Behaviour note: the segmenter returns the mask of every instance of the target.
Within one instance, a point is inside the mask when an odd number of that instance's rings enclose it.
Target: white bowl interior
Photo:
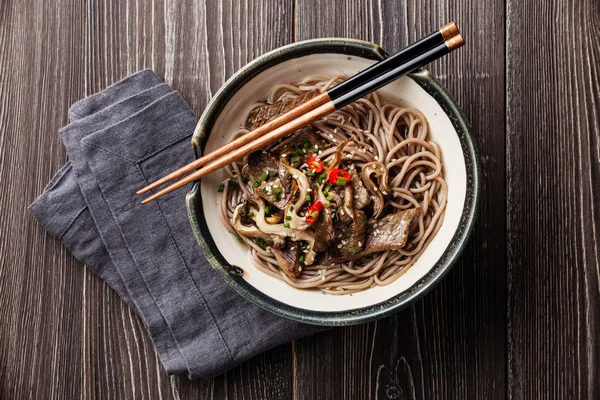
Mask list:
[[[430,125],[430,137],[441,146],[444,166],[444,174],[449,190],[449,194],[445,218],[441,229],[418,260],[404,275],[388,286],[376,287],[355,294],[342,296],[324,295],[319,290],[299,290],[254,268],[248,257],[248,248],[239,242],[221,223],[217,210],[217,187],[225,176],[222,172],[209,175],[201,180],[201,193],[205,218],[215,244],[228,262],[245,270],[244,277],[248,283],[272,298],[292,306],[313,311],[342,311],[362,308],[380,303],[410,288],[433,267],[449,244],[458,227],[466,196],[466,167],[458,136],[448,117],[437,102],[411,78],[404,77],[388,85],[378,92],[388,101],[417,108],[426,116]],[[256,76],[239,90],[229,101],[217,119],[207,142],[205,151],[210,152],[227,143],[238,126],[242,124],[242,114],[252,103],[265,98],[275,83],[298,81],[309,74],[329,77],[341,74],[350,76],[370,66],[375,61],[354,56],[349,58],[343,54],[313,54],[289,60],[274,66]]]

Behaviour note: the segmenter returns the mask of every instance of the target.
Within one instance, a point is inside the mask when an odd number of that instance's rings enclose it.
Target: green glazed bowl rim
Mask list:
[[[465,247],[472,232],[479,205],[480,193],[480,172],[478,152],[470,130],[470,126],[460,108],[442,85],[427,70],[420,70],[408,75],[437,101],[449,118],[458,135],[465,160],[467,183],[465,202],[459,225],[450,243],[434,266],[418,282],[408,289],[383,302],[363,308],[336,312],[312,311],[291,306],[268,296],[244,280],[242,269],[227,262],[218,249],[211,235],[205,220],[200,192],[200,181],[195,182],[186,197],[188,216],[193,232],[211,266],[218,271],[226,282],[244,298],[259,306],[285,318],[316,325],[329,326],[353,325],[367,322],[393,314],[410,305],[427,293],[440,282],[457,260]],[[359,40],[340,38],[325,38],[297,42],[276,49],[257,58],[242,68],[231,77],[214,96],[201,116],[192,138],[192,145],[197,159],[201,154],[211,130],[220,112],[232,96],[247,82],[261,72],[277,64],[287,60],[317,53],[335,53],[366,58],[378,61],[388,56],[377,44]]]

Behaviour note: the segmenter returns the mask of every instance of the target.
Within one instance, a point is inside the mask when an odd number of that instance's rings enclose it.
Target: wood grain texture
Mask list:
[[[480,214],[472,240],[458,263],[441,285],[414,306],[394,316],[369,325],[336,330],[320,337],[297,340],[295,364],[295,398],[370,398],[417,398],[505,398],[505,349],[506,281],[505,206],[504,95],[505,91],[504,68],[504,49],[504,5],[503,1],[481,2],[418,1],[410,2],[375,1],[353,2],[340,1],[318,2],[297,0],[296,39],[301,40],[316,37],[338,36],[358,38],[379,43],[387,52],[394,52],[428,34],[451,20],[456,21],[467,42],[466,46],[430,66],[430,70],[438,77],[463,108],[472,125],[481,155],[483,176],[483,190]]]
[[[66,155],[58,137],[58,129],[67,122],[67,111],[70,104],[140,69],[152,68],[185,97],[198,116],[211,96],[233,72],[257,56],[292,40],[292,2],[204,1],[163,2],[90,0],[28,1],[13,0],[0,2],[0,67],[4,71],[0,83],[0,210],[0,321],[0,398],[178,398],[289,398],[291,393],[291,344],[272,350],[209,382],[191,382],[185,377],[166,377],[140,321],[108,287],[79,263],[55,240],[49,237],[25,209],[65,161]]]
[[[290,399],[551,398],[599,398],[600,330],[600,53],[600,4],[595,0],[556,0],[542,7],[532,0],[403,1],[381,0],[342,1],[156,0],[0,0],[0,193],[0,398]],[[375,41],[392,53],[450,20],[456,21],[468,45],[430,67],[461,105],[472,125],[481,155],[484,194],[474,235],[462,258],[442,283],[419,302],[393,317],[360,326],[332,330],[271,350],[208,382],[191,382],[185,377],[165,376],[141,323],[113,291],[78,262],[32,218],[26,208],[67,158],[56,131],[67,122],[68,105],[142,68],[152,68],[185,97],[198,117],[214,92],[239,68],[264,52],[296,40],[328,36],[352,37]]]
[[[507,75],[508,244],[509,264],[508,350],[509,397],[516,399],[544,398],[595,399],[600,398],[600,233],[600,50],[600,2],[593,0],[564,0],[548,3],[548,7],[536,7],[533,1],[508,0]]]

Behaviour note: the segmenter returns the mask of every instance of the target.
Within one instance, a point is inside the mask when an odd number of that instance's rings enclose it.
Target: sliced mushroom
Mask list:
[[[361,172],[361,179],[364,185],[371,195],[374,201],[374,207],[373,218],[377,219],[383,211],[384,207],[384,195],[387,195],[390,191],[388,184],[388,172],[384,165],[380,162],[375,161],[363,165]],[[375,175],[379,182],[379,189],[376,183],[371,180],[371,175]]]
[[[305,264],[309,265],[313,263],[316,256],[316,253],[314,249],[315,240],[315,236],[313,231],[309,229],[305,230],[300,230],[286,227],[283,223],[272,225],[265,220],[265,205],[263,200],[258,197],[255,201],[258,207],[253,218],[259,230],[268,234],[278,235],[282,238],[288,237],[296,241],[304,241],[308,243],[308,251],[305,255]]]
[[[297,201],[289,203],[284,212],[285,217],[285,221],[289,224],[290,228],[298,230],[305,230],[311,227],[311,224],[307,223],[304,217],[298,216],[298,212],[307,201],[307,196],[314,197],[311,187],[311,183],[305,174],[293,167],[289,165],[283,160],[282,163],[291,175],[293,180],[292,186],[296,185],[298,194]]]
[[[354,140],[350,138],[345,140],[341,143],[337,147],[332,160],[328,166],[324,173],[328,176],[331,171],[339,166],[342,160],[343,156],[343,151],[345,147],[345,146],[354,141]]]
[[[276,224],[280,222],[281,220],[281,215],[277,214],[272,214],[272,215],[265,217],[266,222],[270,224]]]
[[[354,191],[354,200],[355,198],[354,207],[357,209],[363,209],[370,203],[371,199],[369,193],[362,182],[355,169],[352,169],[350,173],[351,175],[351,181]]]
[[[248,237],[257,238],[261,238],[268,243],[270,243],[273,248],[280,248],[284,246],[285,242],[285,236],[282,236],[274,234],[270,234],[263,232],[260,228],[255,225],[247,225],[243,224],[241,220],[242,216],[242,212],[245,207],[245,204],[239,204],[234,211],[232,219],[232,225],[237,232],[241,235]]]

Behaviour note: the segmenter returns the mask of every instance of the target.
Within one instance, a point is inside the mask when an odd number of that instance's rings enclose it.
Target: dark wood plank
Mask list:
[[[28,213],[26,207],[41,191],[52,176],[67,159],[58,137],[58,129],[66,123],[68,105],[81,98],[95,92],[131,73],[144,68],[152,68],[184,95],[198,116],[212,95],[233,72],[258,55],[292,41],[292,2],[197,1],[163,2],[76,0],[38,1],[29,0],[0,2],[0,67],[3,72],[0,82],[0,231],[0,369],[0,398],[28,398],[34,395],[44,398],[242,398],[246,399],[287,398],[291,396],[291,344],[272,350],[209,382],[191,382],[185,377],[166,377],[140,321],[107,286],[75,260],[56,240],[50,238]]]
[[[597,33],[600,28],[600,2],[593,0],[559,0],[540,7],[537,2],[508,0],[507,46],[508,218],[508,288],[510,300],[508,310],[508,355],[509,397],[517,399],[548,398],[596,399],[600,397],[600,341],[597,336],[600,331],[600,100],[600,44]]]
[[[505,398],[505,336],[506,292],[504,286],[506,278],[505,212],[504,91],[504,2],[499,0],[487,3],[435,1],[397,2],[392,1],[370,2],[315,2],[298,0],[296,12],[296,39],[301,40],[315,37],[338,36],[358,38],[378,42],[389,52],[393,52],[427,34],[450,20],[455,20],[467,39],[467,47],[432,65],[431,69],[454,96],[471,122],[481,155],[483,175],[483,193],[479,219],[470,244],[459,262],[441,285],[414,306],[392,317],[368,325],[341,329],[295,342],[295,398]]]
[[[82,388],[82,349],[79,338],[83,335],[81,302],[72,300],[82,298],[83,271],[69,254],[46,236],[27,211],[26,206],[65,160],[65,153],[55,133],[65,120],[68,104],[83,92],[83,87],[66,72],[81,68],[83,63],[80,52],[82,25],[69,22],[69,15],[83,13],[80,3],[64,1],[59,4],[48,2],[37,4],[33,1],[11,1],[0,4],[0,67],[3,72],[0,81],[0,319],[0,398],[27,398],[39,393],[55,393],[57,397],[78,398]]]

